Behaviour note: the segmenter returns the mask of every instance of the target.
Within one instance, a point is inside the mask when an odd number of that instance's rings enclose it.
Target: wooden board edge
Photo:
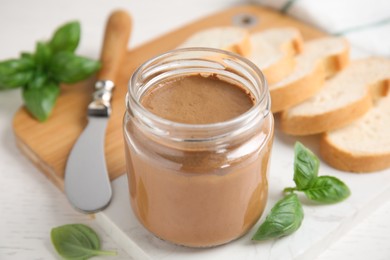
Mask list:
[[[45,163],[43,163],[43,160],[27,145],[22,141],[15,131],[13,131],[15,139],[16,146],[18,147],[24,156],[32,162],[35,167],[39,170],[57,187],[62,191],[64,191],[64,183],[63,179],[57,176],[55,170],[49,165]]]

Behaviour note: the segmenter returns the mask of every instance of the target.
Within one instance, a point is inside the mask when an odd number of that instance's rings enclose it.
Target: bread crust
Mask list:
[[[348,46],[343,52],[326,57],[316,63],[315,68],[308,74],[297,80],[280,87],[272,88],[272,84],[270,87],[271,101],[272,106],[271,109],[273,113],[276,113],[285,110],[306,100],[313,96],[321,89],[324,84],[325,79],[333,75],[347,66],[349,62],[349,45],[345,39],[344,40],[345,46]]]
[[[350,62],[350,46],[349,42],[345,39],[343,39],[345,47],[346,45],[347,47],[343,52],[336,55],[331,56],[328,58],[324,60],[325,72],[325,77],[328,78],[332,76],[340,71],[346,67]]]
[[[267,80],[268,84],[273,84],[282,80],[292,73],[295,68],[295,56],[301,52],[304,44],[302,35],[298,29],[291,27],[281,27],[252,33],[250,36],[250,42],[253,47],[250,53],[246,57],[257,65],[261,69]],[[276,58],[268,63],[261,63],[266,60],[258,60],[258,56],[264,58],[264,53],[270,54],[269,53],[266,47],[265,50],[263,44],[268,45],[277,56]]]
[[[250,36],[249,32],[246,32],[245,36],[243,37],[242,41],[238,42],[235,44],[227,47],[225,50],[233,52],[241,55],[244,56],[248,55],[251,51],[251,47]]]
[[[361,73],[368,68],[367,74],[375,68],[374,72],[378,73],[379,68],[383,71],[382,74],[374,74],[370,84],[368,79],[364,84],[365,92],[360,98],[352,102],[346,104],[339,108],[334,108],[333,110],[316,114],[310,114],[309,112],[305,115],[294,115],[292,110],[286,110],[282,112],[280,123],[282,131],[288,134],[295,135],[307,135],[316,134],[333,130],[344,126],[353,122],[362,116],[371,109],[378,98],[388,94],[390,87],[390,81],[388,78],[388,68],[390,68],[390,63],[387,59],[373,58],[359,60],[357,62],[360,73]]]
[[[373,104],[372,99],[370,94],[366,94],[360,99],[341,108],[317,115],[303,116],[297,116],[289,117],[289,110],[281,112],[280,122],[280,126],[282,131],[287,134],[301,136],[305,135],[309,135],[321,133],[339,128],[349,124],[363,115],[372,108]]]
[[[282,87],[272,88],[272,86],[270,87],[271,103],[271,112],[276,113],[282,111],[291,107],[309,98],[319,91],[322,87],[324,83],[325,79],[325,74],[324,67],[321,63],[317,63],[313,71],[305,76]]]
[[[262,71],[265,76],[267,80],[269,85],[274,84],[284,79],[294,71],[296,65],[295,56],[303,51],[303,45],[304,45],[302,36],[299,34],[297,34],[297,38],[295,38],[290,42],[285,44],[281,48],[284,54],[282,58],[275,63],[268,67],[262,70]]]
[[[296,63],[294,55],[288,54],[290,55],[285,55],[279,60],[275,63],[268,67],[264,69],[262,69],[262,71],[267,80],[268,84],[271,85],[276,83],[282,80],[292,73],[294,70]]]
[[[390,167],[390,153],[377,154],[357,155],[347,151],[345,151],[337,147],[337,145],[333,144],[326,133],[321,136],[320,142],[320,154],[323,159],[331,166],[339,170],[357,173],[364,173],[373,172],[385,169]]]

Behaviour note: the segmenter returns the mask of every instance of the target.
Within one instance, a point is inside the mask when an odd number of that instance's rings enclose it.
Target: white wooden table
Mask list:
[[[123,0],[70,0],[66,1],[52,0],[0,0],[0,60],[18,56],[21,50],[34,50],[36,40],[48,38],[57,26],[67,21],[76,19],[82,22],[82,41],[77,53],[98,59],[101,46],[104,25],[108,14],[116,8],[124,8],[133,15],[134,25],[129,48],[142,43],[200,17],[245,1],[233,0],[189,0],[185,1],[175,0],[158,1],[146,0],[139,1]],[[104,249],[118,249],[119,256],[111,259],[131,259],[110,237],[103,232],[94,220],[75,211],[68,203],[64,195],[51,184],[20,152],[16,146],[12,131],[12,116],[22,104],[20,90],[0,91],[0,255],[0,259],[59,259],[50,243],[50,231],[52,227],[69,223],[85,223],[95,228],[101,236]],[[320,256],[318,260],[333,259],[353,259],[390,260],[390,201],[382,207],[373,213],[358,226],[337,241]]]

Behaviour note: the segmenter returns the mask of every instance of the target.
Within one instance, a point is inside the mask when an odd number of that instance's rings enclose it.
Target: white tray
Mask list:
[[[350,187],[352,194],[347,200],[337,204],[329,205],[322,205],[314,204],[301,196],[305,215],[301,228],[290,236],[275,240],[260,242],[252,242],[251,238],[257,228],[276,201],[282,198],[282,191],[284,187],[293,186],[293,146],[297,138],[285,136],[278,131],[276,125],[276,129],[269,176],[269,197],[268,204],[262,217],[256,225],[248,234],[237,240],[225,245],[213,248],[203,249],[194,249],[174,245],[156,238],[140,224],[134,215],[130,206],[127,178],[124,174],[113,182],[114,197],[110,206],[104,211],[96,215],[97,221],[103,228],[127,253],[135,259],[170,259],[174,260],[191,259],[213,260],[218,259],[278,259],[282,260],[291,259],[313,259],[323,252],[330,245],[377,208],[389,200],[390,196],[390,169],[381,172],[368,174],[357,174],[341,172],[336,170],[321,162],[319,175],[330,175],[340,178]],[[298,138],[302,143],[310,148],[314,153],[318,154],[318,137]]]

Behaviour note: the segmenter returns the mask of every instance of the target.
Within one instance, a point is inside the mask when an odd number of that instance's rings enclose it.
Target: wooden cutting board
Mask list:
[[[106,135],[105,146],[105,151],[108,169],[111,180],[125,173],[124,146],[122,134],[122,120],[125,110],[125,97],[127,90],[127,84],[134,70],[145,61],[154,56],[167,51],[173,49],[194,33],[203,29],[218,26],[227,26],[241,20],[244,27],[247,21],[247,14],[256,17],[257,23],[247,27],[251,31],[259,31],[275,27],[292,26],[300,29],[305,40],[316,38],[326,35],[317,29],[307,25],[290,17],[256,5],[257,6],[237,6],[194,22],[145,44],[128,51],[117,81],[112,103],[113,108]],[[93,90],[93,79],[73,85],[61,85],[61,94],[51,117],[45,123],[40,123],[32,118],[23,106],[15,115],[13,125],[17,144],[23,153],[57,186],[63,191],[64,185],[63,180],[66,161],[71,148],[87,124],[87,107],[90,101]]]

